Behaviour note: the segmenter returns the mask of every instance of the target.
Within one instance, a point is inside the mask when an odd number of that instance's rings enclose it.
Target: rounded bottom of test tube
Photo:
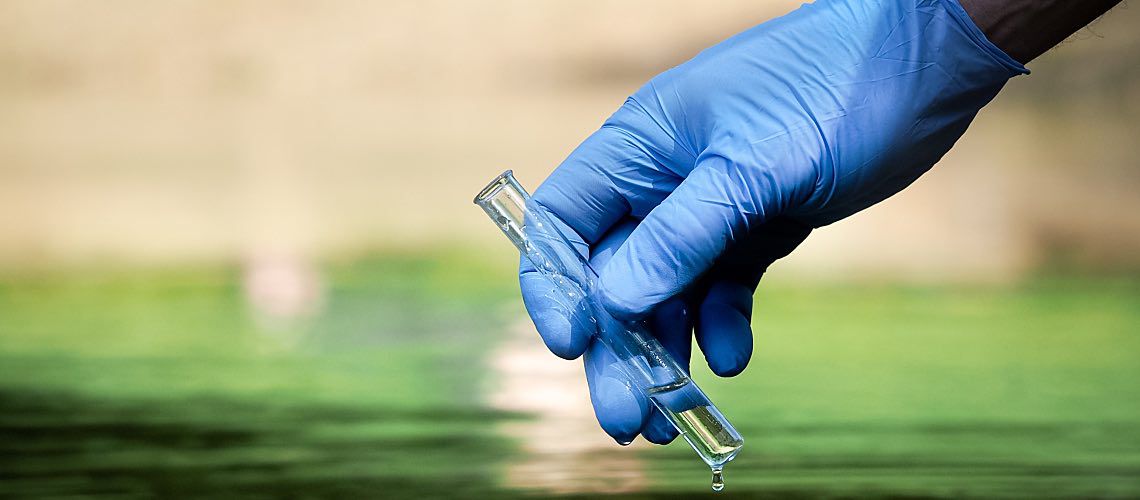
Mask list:
[[[715,492],[719,492],[724,489],[723,470],[720,468],[712,468],[712,478],[711,489]]]

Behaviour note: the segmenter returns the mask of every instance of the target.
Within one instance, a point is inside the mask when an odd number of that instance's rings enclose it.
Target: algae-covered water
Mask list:
[[[518,339],[507,332],[525,322],[509,266],[446,253],[417,257],[395,255],[324,267],[323,298],[314,316],[269,324],[249,309],[237,269],[90,271],[9,274],[0,285],[0,497],[110,496],[119,498],[188,496],[466,498],[558,495],[588,497],[604,491],[634,497],[709,495],[708,470],[681,442],[667,447],[580,444],[600,434],[587,413],[547,422],[554,430],[535,434],[518,431],[550,418],[493,402],[504,385],[529,386],[496,367],[504,342],[529,343],[541,354],[539,339]],[[719,380],[699,368],[692,374],[746,438],[745,448],[726,470],[726,495],[869,497],[1140,497],[1140,281],[1120,278],[1037,279],[1014,287],[762,284],[755,316],[758,349],[747,372],[733,380]],[[526,355],[536,370],[572,362]],[[576,368],[568,370],[567,383],[578,384]]]

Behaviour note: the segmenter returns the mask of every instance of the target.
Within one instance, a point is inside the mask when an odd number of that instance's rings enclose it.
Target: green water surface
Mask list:
[[[498,424],[533,418],[488,407],[484,395],[495,383],[485,359],[522,313],[510,269],[444,253],[418,257],[392,256],[327,267],[324,312],[294,324],[266,326],[245,306],[237,270],[85,271],[10,275],[0,283],[0,497],[261,497],[442,498],[544,496],[550,492],[512,487],[504,478],[505,463],[528,460],[524,448]],[[693,375],[744,435],[747,446],[726,470],[728,496],[767,495],[773,497],[1072,498],[1140,496],[1140,286],[1135,279],[1039,279],[1016,287],[910,287],[879,285],[761,285],[756,310],[757,349],[749,369],[734,380],[719,380],[698,367]],[[625,496],[679,498],[708,493],[708,472],[681,442],[664,448],[619,450],[639,457],[646,476],[644,491]]]

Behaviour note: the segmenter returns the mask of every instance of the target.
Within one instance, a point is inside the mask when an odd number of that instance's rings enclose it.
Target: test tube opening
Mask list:
[[[477,194],[473,201],[476,204],[482,206],[491,199],[503,188],[513,182],[517,186],[517,181],[514,182],[513,171],[509,169],[499,175],[490,182]],[[521,189],[521,185],[517,187]]]
[[[494,179],[485,187],[479,193],[473,200],[475,204],[481,207],[520,250],[524,249],[527,238],[524,232],[526,221],[526,205],[529,195],[514,177],[512,170],[507,170]]]

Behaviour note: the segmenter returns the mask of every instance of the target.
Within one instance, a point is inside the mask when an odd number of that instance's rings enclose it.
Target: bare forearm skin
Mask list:
[[[960,0],[961,5],[990,40],[1013,58],[1026,64],[1050,49],[1118,4],[1122,0]]]

